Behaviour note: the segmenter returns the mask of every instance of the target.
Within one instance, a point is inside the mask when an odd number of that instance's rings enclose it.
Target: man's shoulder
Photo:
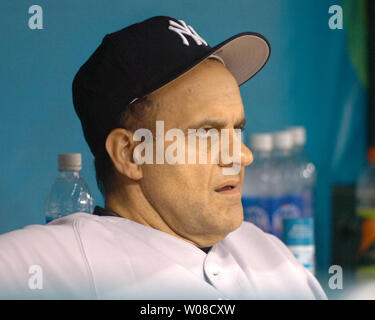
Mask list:
[[[228,235],[230,237],[243,237],[256,239],[261,238],[259,239],[270,241],[271,243],[277,241],[275,242],[280,242],[282,243],[277,237],[269,233],[265,232],[261,229],[252,223],[244,220],[239,227]]]
[[[227,238],[240,240],[241,239],[246,240],[250,239],[257,240],[257,239],[266,240],[267,242],[271,241],[272,242],[276,238],[277,240],[277,238],[270,234],[265,232],[258,227],[256,226],[252,223],[245,221],[243,221],[240,226],[229,234],[228,234]]]
[[[130,223],[125,222],[126,219],[122,219],[118,217],[113,217],[107,216],[103,217],[85,213],[79,212],[55,220],[46,225],[41,225],[37,224],[25,226],[24,228],[16,230],[0,235],[0,260],[5,259],[9,252],[12,257],[16,252],[20,256],[26,257],[32,254],[34,255],[38,253],[42,255],[46,255],[50,252],[55,253],[57,249],[60,253],[71,253],[75,251],[83,251],[82,243],[90,241],[94,242],[99,242],[103,240],[113,240],[115,235],[114,231],[117,227],[118,223],[121,222],[121,228],[125,230]],[[133,228],[137,226],[132,225]]]
[[[241,264],[246,270],[251,270],[252,275],[256,273],[258,278],[264,278],[281,284],[285,281],[284,285],[281,285],[281,291],[277,293],[275,289],[275,295],[280,297],[287,296],[286,290],[290,291],[291,295],[303,299],[302,291],[301,296],[296,295],[304,283],[312,293],[311,297],[319,299],[326,299],[326,296],[320,285],[314,276],[309,271],[305,269],[288,248],[280,239],[273,235],[265,232],[251,223],[244,221],[237,229],[232,232],[222,241],[222,245],[231,252],[231,253]]]
[[[91,220],[89,214],[81,213],[77,213],[58,219],[46,225],[35,224],[26,226],[22,228],[0,235],[0,247],[10,246],[14,247],[21,246],[30,248],[34,246],[41,248],[42,247],[47,247],[57,243],[69,245],[77,240],[75,234],[79,228],[79,224],[81,224]]]
[[[74,219],[69,219],[61,218],[60,221],[55,224],[51,223],[47,225],[35,224],[29,225],[19,229],[0,235],[0,248],[3,248],[9,246],[16,248],[19,246],[31,248],[33,246],[37,244],[38,246],[42,247],[51,245],[60,239],[65,241],[69,241],[72,237],[70,237],[74,235],[73,230],[73,223]]]
[[[63,297],[65,291],[67,296],[78,297],[82,295],[86,297],[92,297],[94,292],[89,268],[85,258],[85,253],[79,238],[79,225],[91,220],[88,214],[78,213],[57,220],[47,225],[30,225],[23,228],[0,235],[0,297],[13,298],[36,298]],[[43,277],[43,290],[29,290],[29,284],[30,278],[35,271],[39,269]]]
[[[282,260],[286,260],[300,268],[300,264],[291,252],[281,240],[275,236],[262,230],[250,222],[243,221],[241,225],[227,236],[223,241],[225,245],[230,247],[233,250],[243,252],[249,252],[260,257],[265,259],[264,263],[271,262],[277,257]]]
[[[266,247],[274,249],[280,251],[290,259],[299,264],[294,256],[281,239],[270,233],[265,232],[261,229],[252,223],[244,221],[238,229],[234,231],[236,237],[242,237],[253,240],[254,243],[262,248],[266,246]]]

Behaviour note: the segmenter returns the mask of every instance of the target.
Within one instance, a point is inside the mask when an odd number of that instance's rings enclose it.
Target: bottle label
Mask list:
[[[282,233],[283,218],[290,218],[313,217],[313,195],[311,191],[309,191],[302,194],[293,195],[289,195],[281,197],[243,197],[242,201],[244,212],[244,220],[253,223],[264,231],[271,233],[280,238]]]
[[[261,229],[265,232],[271,232],[270,221],[270,216],[272,212],[273,206],[273,199],[269,197],[243,197],[242,202],[244,214],[244,220],[252,223]]]
[[[274,198],[274,204],[273,208],[274,208],[272,215],[271,214],[272,233],[276,236],[280,238],[282,233],[282,226],[284,218],[298,218],[302,217],[302,195],[289,195],[279,198]]]

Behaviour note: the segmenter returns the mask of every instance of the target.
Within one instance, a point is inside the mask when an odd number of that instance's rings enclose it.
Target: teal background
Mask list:
[[[317,268],[324,278],[331,261],[331,244],[330,194],[333,184],[354,182],[364,161],[365,147],[365,119],[366,89],[361,82],[348,54],[347,24],[342,31],[328,28],[329,5],[342,5],[342,1],[316,0],[239,0],[227,1],[213,0],[199,1],[145,0],[131,1],[107,0],[75,1],[71,0],[34,2],[19,0],[2,2],[0,13],[1,48],[0,53],[0,144],[2,153],[0,159],[0,234],[30,224],[44,223],[44,202],[49,189],[57,174],[57,153],[81,152],[83,157],[83,176],[90,186],[97,204],[103,205],[103,200],[96,186],[93,159],[84,140],[80,124],[72,106],[71,87],[72,79],[79,68],[100,43],[104,35],[154,15],[169,15],[186,21],[212,46],[239,32],[254,31],[263,34],[271,42],[272,50],[269,62],[259,74],[241,87],[247,121],[246,138],[253,132],[282,129],[286,126],[301,125],[306,126],[308,137],[307,150],[318,169],[316,228]],[[44,30],[30,30],[28,26],[28,7],[38,3],[43,9]]]

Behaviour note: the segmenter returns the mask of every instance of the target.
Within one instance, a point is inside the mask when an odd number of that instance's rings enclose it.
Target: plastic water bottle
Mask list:
[[[280,131],[273,134],[275,151],[274,152],[275,166],[277,174],[275,175],[280,178],[275,183],[276,187],[274,199],[274,210],[272,214],[272,233],[280,238],[282,234],[283,219],[288,218],[298,218],[302,217],[302,198],[301,196],[298,175],[297,164],[292,151],[294,145],[293,141],[293,137],[290,131]]]
[[[94,200],[86,183],[80,176],[80,172],[82,168],[81,154],[77,153],[75,154],[61,154],[58,156],[59,174],[52,186],[46,202],[45,211],[46,209],[46,222],[48,223],[53,220],[76,212],[83,212],[92,213],[94,206]]]
[[[357,182],[356,191],[356,213],[358,217],[362,219],[362,238],[358,254],[359,258],[358,263],[357,274],[358,280],[362,281],[375,280],[375,147],[371,147],[368,152],[368,162],[361,174]]]
[[[314,164],[310,160],[305,150],[306,138],[306,131],[304,127],[301,126],[297,127],[292,127],[288,129],[292,133],[294,146],[293,149],[293,155],[296,163],[297,171],[297,179],[296,188],[298,188],[297,193],[300,193],[302,198],[302,217],[314,217],[314,192],[316,180],[316,169]]]
[[[314,231],[313,218],[283,218],[283,226],[282,239],[285,244],[291,251],[299,262],[307,269],[314,274],[315,272],[315,254]]]
[[[242,192],[242,201],[244,212],[244,220],[253,223],[265,232],[271,232],[270,216],[272,213],[272,194],[274,185],[273,180],[274,177],[273,172],[272,152],[273,146],[272,135],[268,133],[259,133],[251,136],[250,139],[250,147],[253,153],[253,163],[245,169],[245,174]]]

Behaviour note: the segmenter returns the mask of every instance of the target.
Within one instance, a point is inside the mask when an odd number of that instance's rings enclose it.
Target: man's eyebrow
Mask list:
[[[205,126],[209,126],[215,128],[222,128],[227,126],[229,124],[225,121],[210,119],[205,119],[198,122],[199,123],[192,124],[187,128],[192,129],[197,129],[201,128]],[[245,126],[246,122],[246,118],[244,117],[240,119],[234,124],[234,128],[242,128]]]

